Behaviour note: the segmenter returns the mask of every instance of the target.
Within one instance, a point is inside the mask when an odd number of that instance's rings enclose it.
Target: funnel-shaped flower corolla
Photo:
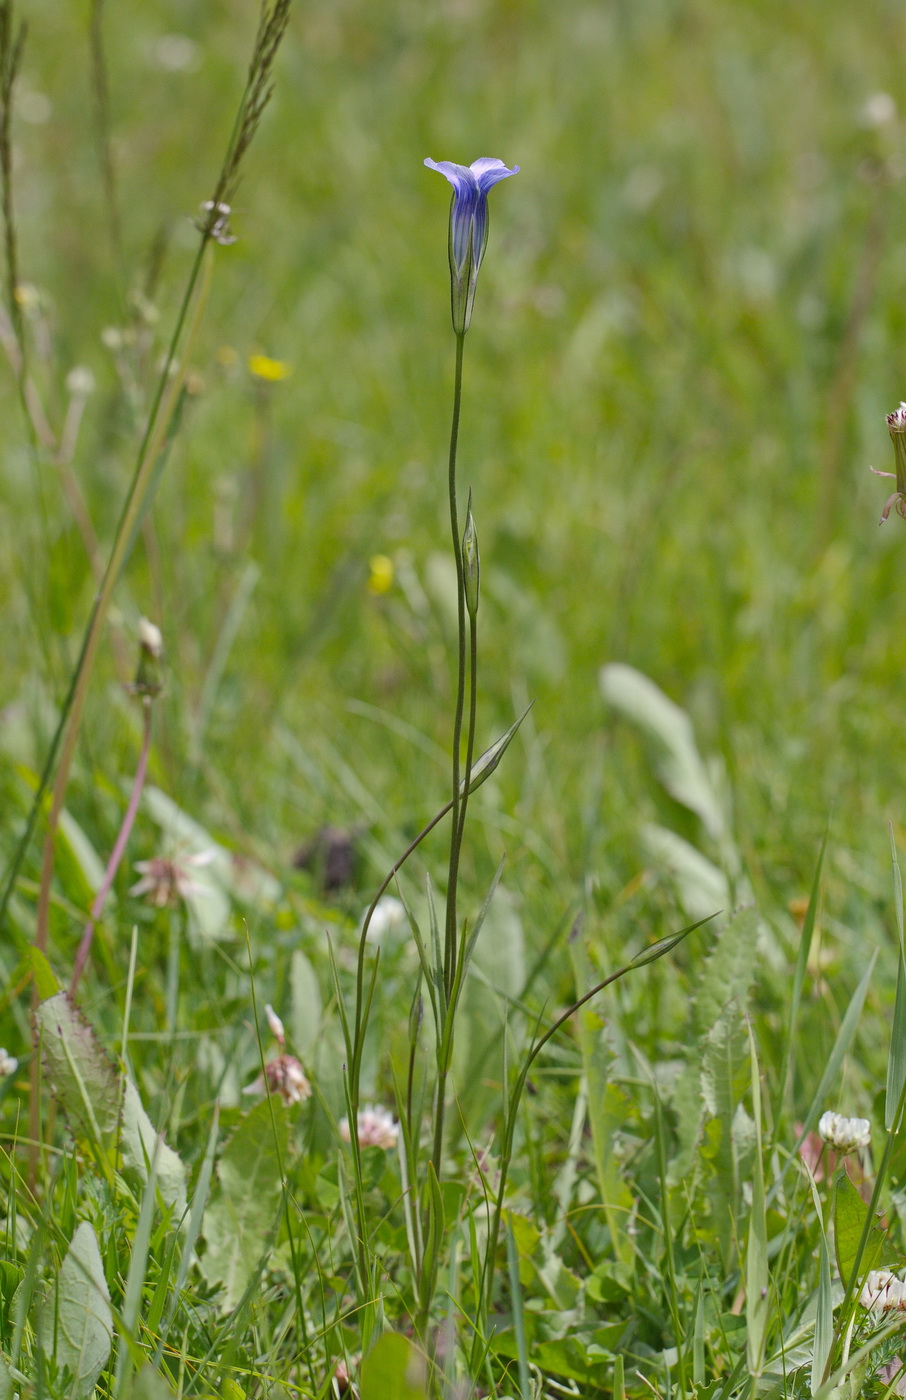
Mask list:
[[[468,167],[445,161],[437,162],[427,157],[423,164],[443,174],[453,187],[449,234],[449,254],[451,278],[451,303],[454,332],[463,335],[469,327],[480,265],[483,258],[488,236],[487,194],[495,184],[519,171],[519,167],[507,168],[501,159],[484,157],[476,160]]]

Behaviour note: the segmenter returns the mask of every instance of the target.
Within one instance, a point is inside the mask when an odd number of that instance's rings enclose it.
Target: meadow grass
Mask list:
[[[883,416],[904,397],[903,14],[890,4],[522,3],[298,0],[276,66],[277,89],[231,202],[235,245],[212,248],[211,284],[152,504],[139,525],[93,671],[57,844],[45,963],[34,956],[44,817],[22,865],[0,946],[0,1042],[20,1067],[0,1080],[6,1204],[0,1311],[0,1387],[26,1395],[77,1395],[96,1384],[88,1353],[115,1342],[96,1375],[100,1395],[333,1396],[342,1363],[363,1397],[588,1395],[885,1394],[896,1382],[897,1332],[857,1304],[861,1270],[902,1258],[906,1155],[898,1129],[903,1004],[892,1027],[902,904],[890,859],[904,841],[897,716],[906,645],[896,608],[904,542],[897,517],[877,529],[892,455]],[[35,443],[12,368],[2,375],[0,838],[8,868],[63,704],[198,242],[198,206],[213,193],[254,40],[256,7],[30,1],[11,129],[21,309],[30,372],[53,431],[84,409],[71,455]],[[457,618],[444,477],[452,376],[444,192],[422,158],[469,160],[487,151],[522,169],[491,202],[491,241],[467,348],[459,481],[474,492],[482,558],[479,751],[535,702],[502,763],[471,801],[459,904],[473,919],[505,854],[457,1025],[436,1296],[421,1323],[399,1152],[345,1147],[342,1002],[354,994],[358,930],[376,887],[448,797]],[[78,990],[82,1019],[40,1021],[51,1064],[34,1092],[34,1003],[67,984],[96,890],[117,840],[142,748],[142,710],[129,695],[140,615],[160,625],[167,651],[143,800]],[[386,906],[360,1099],[392,1110],[407,1073],[418,958],[405,916]],[[536,1032],[643,948],[719,908],[722,916],[581,1009],[535,1060],[515,1119],[503,1110]],[[274,1006],[313,1092],[296,1106],[242,1094],[278,1052],[263,1006]],[[183,872],[204,890],[158,907],[131,893],[134,861],[215,851],[215,861]],[[870,1119],[873,1145],[848,1159],[854,1192],[810,1136],[826,1108]],[[448,856],[442,827],[401,871],[398,893],[428,928],[427,874],[442,902]],[[293,858],[324,827],[349,835],[356,857],[339,889]],[[487,1242],[507,1126],[515,1133],[499,1242],[487,1273]],[[424,1003],[414,1086],[429,1116],[430,1009]],[[148,1115],[123,1130],[124,1066]],[[371,1222],[367,1267],[356,1261],[357,1203]],[[93,1107],[65,1075],[75,1043]]]

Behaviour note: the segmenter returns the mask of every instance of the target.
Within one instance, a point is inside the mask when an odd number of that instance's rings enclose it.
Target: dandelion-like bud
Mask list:
[[[484,157],[476,160],[468,168],[448,161],[436,162],[426,157],[424,164],[444,175],[453,187],[449,232],[449,258],[451,278],[451,304],[453,327],[457,335],[463,335],[469,328],[480,266],[485,252],[488,234],[487,194],[495,184],[519,171],[519,167],[507,168],[501,159]]]
[[[859,1300],[862,1307],[880,1312],[897,1311],[906,1311],[906,1284],[889,1270],[873,1270],[868,1273]]]
[[[474,621],[478,610],[480,586],[480,560],[476,528],[472,513],[470,500],[462,543],[463,580],[466,604],[470,617]]]
[[[18,1067],[19,1062],[17,1058],[9,1054],[4,1048],[0,1047],[0,1077],[6,1077],[15,1073]]]
[[[285,1033],[283,1024],[281,1019],[274,1011],[270,1004],[266,1004],[265,1009],[266,1016],[271,1033],[282,1047],[285,1043]]]
[[[374,1146],[387,1150],[394,1148],[398,1139],[399,1127],[389,1110],[377,1105],[367,1105],[357,1114],[357,1139],[361,1147]],[[350,1127],[348,1117],[343,1117],[339,1124],[340,1135],[346,1143],[351,1141]]]
[[[302,1102],[311,1095],[311,1087],[300,1062],[294,1056],[282,1054],[267,1064],[263,1075],[259,1075],[254,1082],[246,1087],[242,1092],[247,1095],[262,1095],[268,1091],[279,1095],[287,1106]]]
[[[861,1148],[870,1146],[871,1138],[870,1121],[864,1118],[848,1117],[828,1110],[821,1116],[818,1126],[818,1132],[823,1141],[840,1153],[846,1154]]]
[[[160,693],[163,684],[161,669],[164,649],[162,635],[158,627],[143,617],[139,621],[137,632],[140,650],[139,659],[135,680],[131,688],[133,694],[150,699]]]

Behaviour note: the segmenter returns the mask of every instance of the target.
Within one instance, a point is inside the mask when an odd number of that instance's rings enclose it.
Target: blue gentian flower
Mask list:
[[[451,277],[451,301],[454,331],[463,335],[469,327],[480,265],[483,258],[488,236],[487,194],[497,182],[519,172],[519,166],[508,169],[501,159],[484,157],[475,161],[468,167],[445,161],[438,162],[426,157],[424,164],[444,175],[453,187],[449,234],[449,254]]]

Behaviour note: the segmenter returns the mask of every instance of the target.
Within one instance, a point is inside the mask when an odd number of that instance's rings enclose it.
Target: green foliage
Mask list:
[[[58,834],[45,952],[34,950],[45,800],[0,939],[0,1045],[20,1063],[0,1080],[5,1205],[0,1223],[0,1393],[39,1397],[256,1396],[327,1400],[341,1357],[363,1397],[525,1393],[721,1400],[883,1397],[902,1341],[859,1304],[855,1273],[903,1258],[906,1162],[900,1125],[906,1022],[901,889],[891,895],[883,823],[902,846],[902,774],[895,758],[906,636],[895,624],[904,544],[897,518],[876,530],[888,411],[903,395],[902,119],[882,99],[899,91],[906,18],[890,4],[503,4],[308,0],[294,9],[270,108],[232,204],[236,245],[213,247],[211,288],[172,415],[158,439],[93,673]],[[1,375],[0,594],[4,599],[0,846],[4,871],[24,831],[147,422],[197,238],[198,203],[212,193],[253,39],[247,7],[21,0],[28,31],[10,130],[22,296],[5,309],[25,327],[29,386]],[[402,1151],[346,1144],[343,1015],[355,994],[357,929],[378,882],[447,800],[455,601],[443,539],[443,443],[449,383],[443,201],[419,164],[426,153],[466,160],[486,149],[523,165],[495,215],[467,362],[461,465],[481,532],[480,690],[460,906],[471,963],[460,985],[445,1161],[431,1168],[432,1060],[443,1037],[443,821],[397,875],[413,924],[391,920],[365,947],[371,1020],[361,1048],[361,1101],[413,1111]],[[146,613],[164,629],[166,688],[155,704],[149,783],[73,1007],[62,991],[131,788],[139,721],[121,686],[134,676],[134,624]],[[276,1047],[256,1042],[250,982],[282,1017],[314,1092],[296,1109],[241,1096]],[[825,1108],[869,1117],[874,1144],[832,1181],[813,1134]],[[534,1039],[595,981],[631,962],[634,973],[566,1022],[532,1064],[512,1123],[503,1107]],[[130,894],[135,860],[184,861],[185,889],[153,901]],[[70,1261],[90,1237],[95,1298],[109,1297],[108,1360],[80,1371],[101,1321]],[[326,827],[352,852],[344,879],[329,887],[301,853]],[[476,918],[505,853],[507,897]],[[721,910],[709,928],[673,945],[673,930]],[[509,1129],[501,1238],[490,1243]],[[424,1300],[430,1320],[420,1343],[407,1338]],[[68,1319],[47,1345],[49,1309]]]
[[[109,1294],[97,1241],[93,1228],[86,1220],[78,1225],[48,1296],[42,1303],[38,1317],[38,1339],[47,1359],[52,1359],[56,1372],[75,1395],[84,1396],[93,1395],[95,1385],[110,1356],[113,1325]]]
[[[206,1208],[202,1228],[207,1247],[202,1258],[202,1269],[209,1283],[220,1290],[220,1308],[226,1313],[237,1306],[251,1280],[261,1272],[274,1241],[282,1199],[282,1171],[288,1148],[287,1114],[280,1100],[264,1099],[242,1119],[226,1146],[217,1167],[218,1186]]]

